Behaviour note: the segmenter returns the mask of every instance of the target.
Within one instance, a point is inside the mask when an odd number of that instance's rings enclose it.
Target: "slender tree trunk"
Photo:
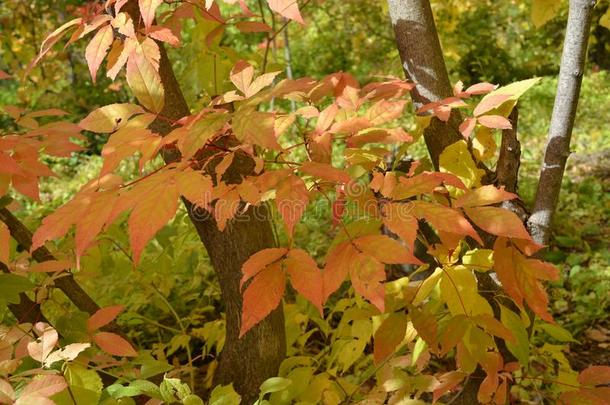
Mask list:
[[[215,384],[231,384],[242,397],[242,403],[247,404],[253,403],[258,396],[258,388],[263,381],[276,374],[286,352],[284,316],[281,306],[240,339],[239,335],[242,301],[242,296],[239,283],[242,264],[254,253],[263,249],[275,246],[271,220],[264,207],[251,208],[241,215],[240,219],[231,221],[223,232],[219,231],[214,220],[208,215],[198,215],[189,202],[185,200],[185,206],[202,242],[205,246],[212,265],[217,275],[226,312],[226,338],[224,347],[215,376]],[[161,55],[159,72],[165,91],[165,103],[161,115],[172,120],[177,120],[190,114],[190,110],[174,74],[170,61],[162,44],[158,42]],[[253,167],[252,159],[237,159],[224,175],[233,182],[240,182],[241,176],[250,174]],[[151,128],[164,136],[171,131],[172,127],[166,120],[156,120]],[[139,18],[138,1],[132,0],[124,7],[136,22]],[[179,155],[165,153],[164,158],[167,162],[179,159]]]
[[[536,242],[544,244],[548,242],[552,220],[557,204],[567,160],[570,153],[570,144],[584,70],[588,40],[595,0],[570,0],[569,14],[559,75],[557,90],[538,187],[533,211],[528,221],[528,228]]]
[[[415,83],[415,88],[411,93],[415,108],[419,108],[423,105],[449,97],[453,95],[429,0],[388,0],[390,16],[395,33],[396,41],[406,78]],[[425,141],[433,164],[438,169],[439,156],[445,148],[463,138],[458,130],[460,122],[460,114],[456,111],[451,114],[450,121],[446,123],[434,118],[424,132]]]

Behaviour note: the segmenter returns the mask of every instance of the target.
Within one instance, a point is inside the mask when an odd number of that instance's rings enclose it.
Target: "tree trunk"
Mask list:
[[[242,302],[242,296],[239,284],[242,264],[254,253],[262,249],[275,246],[271,218],[264,207],[257,207],[249,209],[236,220],[230,221],[223,233],[219,231],[214,220],[208,215],[198,215],[189,202],[185,200],[187,210],[200,238],[204,244],[218,278],[226,313],[226,340],[215,377],[215,383],[222,384],[232,383],[235,389],[242,397],[242,403],[249,404],[256,400],[260,384],[268,378],[276,375],[286,352],[284,316],[281,306],[239,340],[239,336]],[[161,58],[159,71],[165,92],[165,103],[161,115],[172,120],[177,120],[191,113],[182,93],[163,45],[158,42],[161,53]],[[253,165],[237,158],[224,176],[234,179],[249,174]],[[162,135],[168,134],[172,126],[165,120],[156,120],[151,128]],[[140,17],[137,2],[132,0],[125,7],[135,22]],[[164,154],[166,162],[180,158],[176,155]]]
[[[567,159],[570,153],[570,144],[584,70],[588,40],[595,0],[570,0],[569,14],[559,75],[557,90],[538,187],[533,211],[528,221],[528,229],[537,243],[544,244],[548,242],[552,220],[557,204]]]
[[[415,83],[415,88],[411,93],[414,105],[416,109],[428,103],[436,101],[452,96],[453,92],[449,79],[429,0],[388,0],[390,16],[395,33],[396,41],[406,78]],[[458,141],[463,139],[458,130],[460,122],[460,114],[455,110],[451,115],[450,120],[446,123],[434,118],[424,132],[425,141],[433,164],[438,169],[439,156],[446,147]]]

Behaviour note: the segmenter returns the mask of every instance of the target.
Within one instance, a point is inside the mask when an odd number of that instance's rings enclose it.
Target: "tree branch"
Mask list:
[[[557,90],[538,187],[533,211],[528,221],[528,229],[537,243],[544,244],[548,242],[552,220],[557,204],[567,160],[570,153],[570,144],[584,70],[590,28],[596,0],[570,0],[569,13],[560,70]]]

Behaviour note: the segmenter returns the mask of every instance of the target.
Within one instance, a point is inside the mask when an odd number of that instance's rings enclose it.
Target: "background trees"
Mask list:
[[[58,68],[50,84],[44,64],[35,66],[24,85],[46,89],[42,94],[6,91],[6,98],[20,98],[39,112],[5,108],[13,119],[3,136],[3,185],[18,201],[3,198],[2,231],[3,291],[14,318],[7,314],[8,325],[27,320],[51,323],[7,329],[2,401],[48,397],[59,403],[74,403],[74,391],[82,390],[83,401],[115,401],[139,395],[165,400],[198,401],[190,391],[236,403],[233,389],[215,385],[231,383],[247,404],[262,394],[275,403],[301,401],[334,403],[418,397],[427,401],[457,394],[465,401],[504,403],[510,381],[512,395],[524,399],[589,397],[594,402],[604,394],[594,386],[606,383],[607,368],[588,369],[578,376],[555,343],[571,341],[570,331],[533,319],[531,310],[547,321],[551,318],[539,279],[555,279],[560,274],[549,264],[530,257],[536,250],[517,215],[491,205],[502,203],[525,216],[524,204],[514,204],[516,185],[498,183],[494,167],[510,168],[516,179],[515,136],[524,146],[520,195],[531,201],[540,141],[523,135],[540,125],[537,103],[550,105],[554,85],[548,81],[524,96],[519,128],[513,106],[537,81],[527,80],[497,89],[481,79],[505,83],[558,69],[553,56],[562,39],[531,28],[530,11],[535,25],[559,24],[565,9],[537,1],[531,10],[508,2],[500,6],[461,4],[457,8],[416,0],[389,3],[389,7],[346,2],[287,4],[275,1],[246,4],[134,1],[77,7],[70,35],[91,30],[77,59],[50,61]],[[575,324],[568,307],[592,320],[604,309],[604,299],[587,301],[592,273],[581,268],[604,267],[603,225],[579,228],[580,239],[558,235],[543,258],[569,264],[569,290],[556,283],[552,309],[581,339],[604,340],[603,324]],[[24,5],[10,9],[31,27],[3,43],[8,53],[6,89],[18,89],[14,79],[34,56],[14,45],[29,35],[38,43],[37,23],[67,22],[63,5],[34,8],[47,18],[31,20]],[[58,107],[73,111],[74,98],[60,96],[90,70],[97,71],[105,57],[107,73],[126,63],[126,72],[110,85],[101,67],[97,87],[117,104],[99,108],[90,89],[78,101],[89,115],[76,125],[47,118],[64,114]],[[591,141],[607,145],[607,128],[594,122],[605,98],[591,91]],[[506,16],[511,23],[498,33],[478,27],[488,46],[472,45],[469,27]],[[38,179],[50,173],[36,162],[41,150],[44,162],[63,174],[59,180],[42,181],[43,205],[17,195],[36,197]],[[581,27],[577,65],[582,66],[587,29],[574,18],[588,2],[572,2],[571,27]],[[23,380],[19,372],[41,365],[52,373],[40,379],[56,388],[40,393],[40,380]],[[432,266],[406,278],[404,273],[384,272],[384,265],[420,264],[420,258]],[[295,81],[280,81],[285,64],[286,31],[290,40]],[[39,266],[29,263],[29,246],[47,243],[57,257],[32,253]],[[413,84],[392,78],[374,80],[372,74],[401,74],[398,53]],[[579,199],[585,213],[603,217],[603,204]],[[89,138],[84,153],[68,142],[83,129]],[[34,228],[48,214],[32,238],[11,210]],[[405,93],[410,92],[419,116],[407,113]],[[605,185],[594,178],[578,186],[601,191]],[[465,86],[452,86],[450,78],[466,71]],[[602,273],[595,287],[602,297],[608,282]],[[505,288],[502,292],[488,275],[493,268]],[[442,55],[434,24],[434,11],[445,51]],[[90,357],[97,353],[121,357],[121,361]],[[605,73],[599,73],[589,86],[604,82]],[[398,52],[388,20],[388,11],[395,28]],[[311,24],[296,26],[302,12]],[[362,85],[351,75],[333,70],[353,70]],[[179,195],[187,209],[177,209]],[[77,171],[83,179],[67,180]],[[84,180],[99,179],[81,189]]]

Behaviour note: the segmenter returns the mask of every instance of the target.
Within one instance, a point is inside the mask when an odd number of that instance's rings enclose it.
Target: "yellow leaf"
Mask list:
[[[126,77],[129,86],[141,104],[148,109],[159,114],[163,108],[164,104],[164,89],[159,74],[152,63],[144,54],[143,48],[138,47],[129,58],[127,64],[127,72]]]
[[[600,25],[609,29],[610,31],[610,9],[608,9],[608,11],[600,18],[599,23]]]
[[[446,172],[451,173],[460,178],[468,188],[481,186],[480,180],[485,173],[483,169],[478,169],[468,150],[466,142],[462,140],[447,147],[441,154],[439,160],[441,172]]]
[[[550,20],[554,18],[557,14],[561,6],[561,2],[556,0],[533,0],[531,15],[532,20],[537,29]]]

